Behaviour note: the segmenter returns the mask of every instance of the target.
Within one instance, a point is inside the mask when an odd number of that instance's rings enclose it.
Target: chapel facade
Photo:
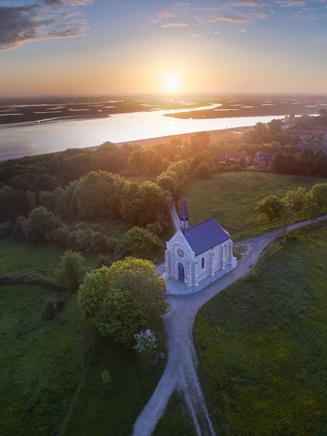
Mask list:
[[[165,260],[165,273],[164,275],[166,280],[172,279],[180,282],[187,287],[197,289],[203,283],[207,283],[221,276],[237,266],[237,262],[236,258],[233,254],[233,243],[230,234],[214,219],[210,219],[199,224],[189,227],[189,214],[186,202],[184,200],[181,205],[179,216],[180,222],[180,227],[172,238],[166,243]]]

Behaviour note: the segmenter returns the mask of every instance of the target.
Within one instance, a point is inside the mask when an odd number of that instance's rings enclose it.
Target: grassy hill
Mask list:
[[[325,434],[327,426],[327,375],[326,371],[327,351],[327,265],[325,260],[327,251],[327,224],[322,224],[306,230],[299,231],[278,241],[266,254],[254,272],[247,278],[227,289],[203,307],[197,318],[194,333],[199,360],[199,373],[210,411],[218,433],[224,435],[238,434],[265,435],[279,434],[288,435]]]
[[[216,174],[209,179],[201,180],[191,179],[186,188],[186,196],[190,211],[191,219],[191,223],[195,224],[211,217],[216,217],[220,223],[230,231],[234,240],[238,240],[257,235],[262,233],[273,227],[278,227],[282,225],[281,221],[276,220],[272,225],[257,217],[255,210],[255,204],[261,198],[269,194],[283,194],[288,190],[295,189],[300,186],[305,188],[309,188],[314,184],[327,180],[313,177],[295,176],[277,174],[254,171],[247,171],[245,172],[229,172]]]
[[[0,286],[1,307],[0,312],[0,334],[1,338],[0,351],[0,435],[21,436],[28,434],[35,436],[57,435],[66,417],[69,416],[62,436],[73,435],[87,436],[93,434],[99,436],[111,434],[119,436],[130,434],[135,419],[149,398],[161,375],[165,363],[162,359],[154,366],[145,366],[131,351],[96,338],[95,349],[90,330],[82,318],[76,300],[76,295],[63,292],[57,292],[41,287],[22,284],[23,285]],[[9,240],[0,240],[0,273],[13,272],[28,274],[52,274],[58,263],[63,251],[49,245],[30,246],[23,242]],[[64,308],[52,321],[43,320],[43,312],[49,300],[64,300]],[[112,381],[109,390],[104,389],[101,378],[102,370],[107,370],[111,373]],[[97,263],[97,256],[88,256],[87,261],[89,266],[94,267]]]

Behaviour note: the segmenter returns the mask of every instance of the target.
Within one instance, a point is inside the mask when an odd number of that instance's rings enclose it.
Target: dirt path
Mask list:
[[[240,242],[234,245],[246,247],[246,253],[242,258],[237,268],[216,282],[196,294],[167,297],[171,308],[165,317],[165,323],[168,340],[168,361],[164,372],[151,398],[136,420],[133,433],[134,436],[150,436],[153,432],[164,411],[172,392],[177,388],[183,393],[198,435],[216,435],[210,418],[203,393],[196,372],[197,360],[192,333],[194,321],[197,313],[204,304],[216,295],[249,273],[254,267],[268,245],[283,234],[318,222],[327,220],[327,214],[312,221],[304,221],[275,230],[258,237]]]

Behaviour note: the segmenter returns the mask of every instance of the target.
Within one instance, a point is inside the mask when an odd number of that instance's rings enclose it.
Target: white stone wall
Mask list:
[[[198,286],[199,282],[200,281],[208,277],[213,276],[216,272],[224,269],[231,265],[233,261],[233,244],[231,240],[229,240],[197,256],[196,257],[190,248],[183,235],[178,233],[167,243],[167,247],[165,257],[165,274],[166,278],[173,278],[177,280],[179,279],[179,274],[178,263],[182,264],[184,268],[185,284],[188,286]],[[204,268],[202,268],[202,260],[204,257]]]

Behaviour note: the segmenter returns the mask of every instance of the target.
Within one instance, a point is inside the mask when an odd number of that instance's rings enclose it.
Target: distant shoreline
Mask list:
[[[149,138],[145,139],[120,142],[114,144],[118,146],[122,146],[126,144],[136,144],[150,146],[157,145],[161,143],[165,144],[169,142],[174,139],[180,139],[184,141],[190,140],[194,136],[203,133],[208,133],[211,141],[222,140],[225,136],[230,138],[232,134],[237,135],[241,135],[248,131],[252,129],[255,125],[252,126],[240,127],[209,131],[201,131],[189,133],[170,135],[158,137]]]

